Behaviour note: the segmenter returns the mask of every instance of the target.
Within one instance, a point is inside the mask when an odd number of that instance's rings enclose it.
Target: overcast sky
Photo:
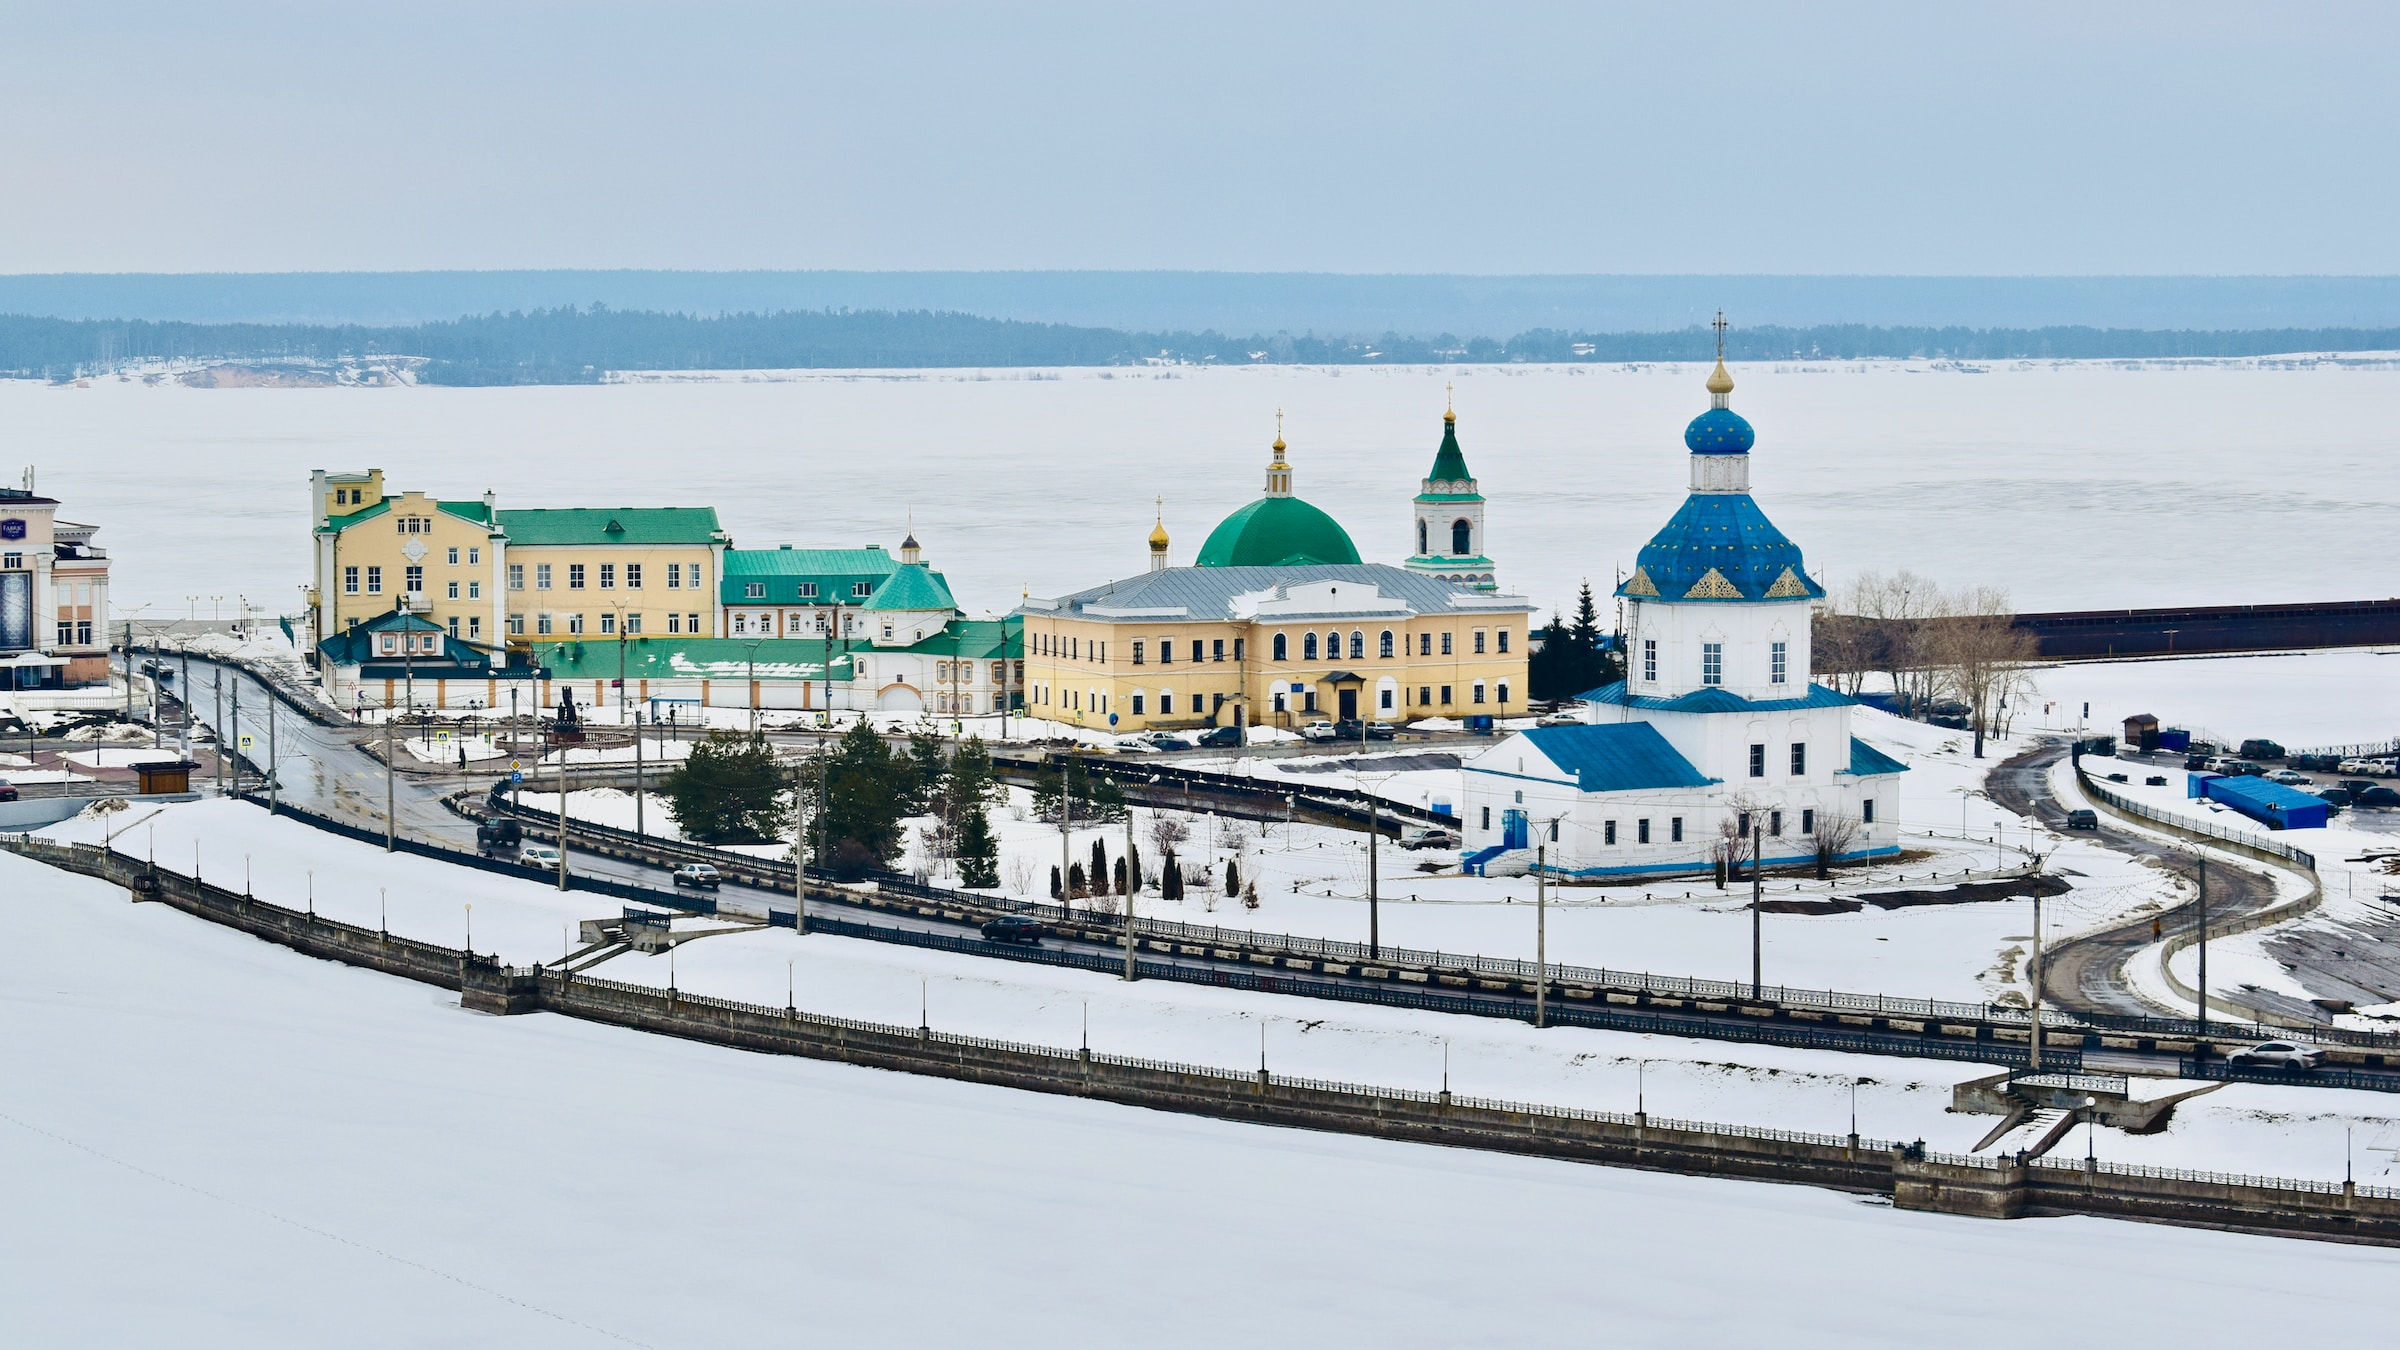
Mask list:
[[[1166,268],[1345,271],[2053,274],[2400,272],[2392,72],[2400,7],[2387,4],[1404,5],[774,6],[110,4],[0,10],[0,272],[554,267],[803,268]]]

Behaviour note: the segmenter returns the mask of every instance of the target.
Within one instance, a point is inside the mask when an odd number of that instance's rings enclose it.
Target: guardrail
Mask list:
[[[1753,1000],[1750,983],[1554,963],[1541,968],[1531,961],[1390,946],[1375,949],[1350,941],[1185,923],[1136,915],[1135,937],[1282,959],[1299,959],[1523,982],[1545,973],[1554,986],[1672,998],[1765,1004],[1811,1012],[1986,1025],[2015,1031],[2031,1028],[2030,1010],[1998,1005],[1764,984]],[[570,832],[577,837],[666,860],[710,863],[728,875],[789,894],[793,886],[791,864],[571,819]],[[979,916],[1018,914],[1063,928],[1122,928],[1121,916],[931,885],[900,873],[871,873],[881,893],[922,900]],[[2204,1028],[2194,1019],[2145,1018],[2105,1014],[2068,1014],[2046,1007],[2042,1016],[2045,1034],[2128,1034],[2148,1038],[2184,1038],[2200,1033],[2257,1040],[2285,1034],[2285,1029],[2215,1018]],[[2368,1049],[2400,1048],[2400,1033],[2356,1032],[2327,1028],[2321,1039]],[[515,813],[530,825],[555,831],[555,818],[520,808]]]
[[[2185,817],[2153,807],[2104,786],[2089,773],[2077,758],[2074,767],[2081,787],[2086,793],[2125,814],[2172,828],[2179,833],[2231,844],[2295,863],[2313,872],[2317,869],[2314,855],[2263,834],[2225,829],[2202,820]]]
[[[608,1024],[761,1052],[801,1056],[1218,1118],[1684,1173],[1774,1180],[1891,1195],[1901,1207],[2006,1218],[2026,1213],[2087,1213],[2400,1245],[2400,1189],[2111,1164],[1989,1158],[1932,1152],[1912,1143],[1484,1098],[1229,1069],[895,1026],[597,978],[544,967],[503,967],[490,957],[329,920],[152,867],[94,845],[62,844],[20,836],[0,837],[0,848],[127,886],[143,897],[305,953],[460,991],[464,1006],[504,1015],[545,1010]]]

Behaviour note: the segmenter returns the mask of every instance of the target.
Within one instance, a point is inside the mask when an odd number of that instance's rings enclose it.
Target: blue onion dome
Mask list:
[[[1704,412],[1688,425],[1684,438],[1689,450],[1696,454],[1746,454],[1751,450],[1755,440],[1754,429],[1746,420],[1728,408],[1718,407]]]

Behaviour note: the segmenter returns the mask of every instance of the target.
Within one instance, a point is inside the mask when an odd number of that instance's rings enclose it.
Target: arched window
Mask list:
[[[1363,632],[1354,629],[1349,638],[1349,658],[1355,660],[1364,659],[1365,647]]]
[[[1395,655],[1395,636],[1391,630],[1383,630],[1380,637],[1380,657],[1388,659]]]
[[[1470,522],[1463,518],[1455,521],[1451,528],[1451,553],[1455,556],[1469,556],[1473,553],[1471,536],[1472,532]]]
[[[1288,660],[1288,648],[1287,635],[1279,632],[1273,635],[1272,650],[1272,659],[1279,662]]]
[[[1312,631],[1304,634],[1303,649],[1303,655],[1305,660],[1313,661],[1317,659],[1319,643],[1317,635]]]
[[[1428,551],[1428,527],[1426,522],[1421,519],[1417,523],[1417,551],[1420,556],[1425,556]]]

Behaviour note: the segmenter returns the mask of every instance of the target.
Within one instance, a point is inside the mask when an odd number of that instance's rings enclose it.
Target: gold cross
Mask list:
[[[1724,353],[1724,336],[1728,325],[1724,317],[1723,311],[1719,308],[1715,321],[1711,326],[1716,330],[1716,345],[1717,357],[1721,363]]]

